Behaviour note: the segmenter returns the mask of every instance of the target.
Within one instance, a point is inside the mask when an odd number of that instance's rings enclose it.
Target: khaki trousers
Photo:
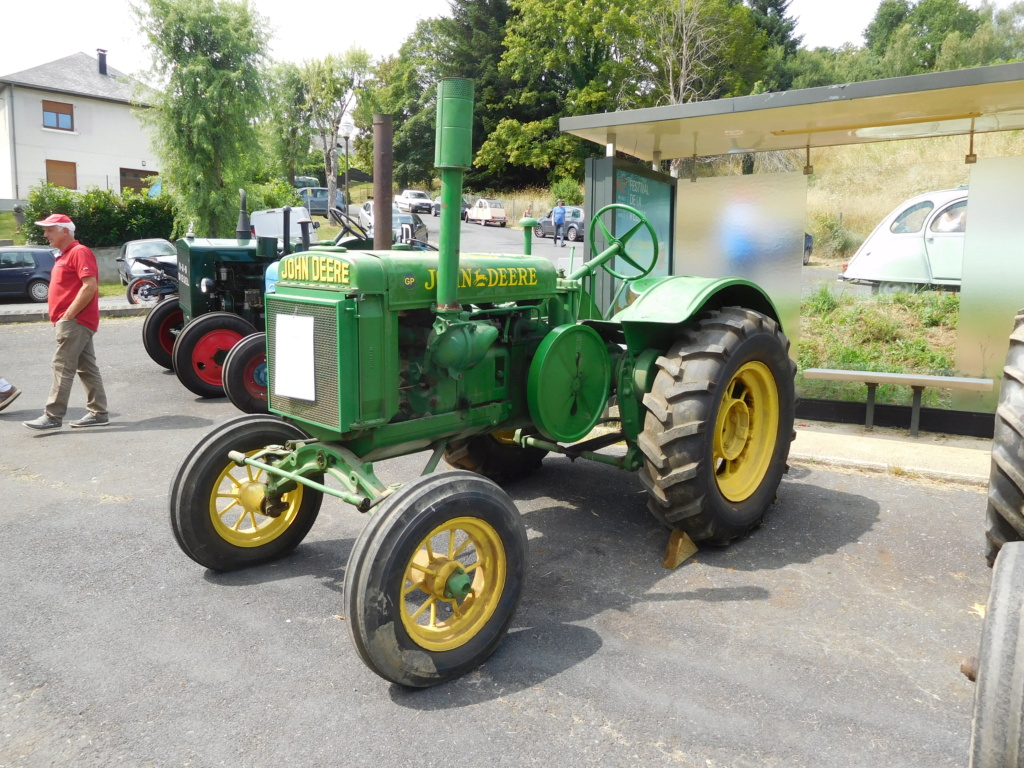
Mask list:
[[[99,369],[96,363],[93,341],[94,332],[74,320],[62,319],[56,323],[55,330],[57,346],[52,362],[53,382],[44,413],[53,419],[62,420],[66,414],[72,385],[77,372],[85,388],[87,397],[87,409],[94,415],[107,416],[107,400]]]

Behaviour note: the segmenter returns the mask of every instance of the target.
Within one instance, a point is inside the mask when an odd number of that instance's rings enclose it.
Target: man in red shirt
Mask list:
[[[55,213],[35,223],[44,228],[44,234],[50,246],[60,251],[52,270],[48,301],[49,316],[56,329],[57,348],[52,361],[53,382],[43,416],[23,423],[26,428],[40,431],[60,429],[67,411],[71,388],[76,372],[86,389],[88,415],[69,424],[74,428],[101,426],[109,424],[106,397],[99,369],[96,363],[93,340],[99,324],[98,289],[98,267],[94,253],[74,238],[75,225],[67,215]]]

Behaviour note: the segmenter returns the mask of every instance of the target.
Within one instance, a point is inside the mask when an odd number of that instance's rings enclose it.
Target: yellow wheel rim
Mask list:
[[[494,440],[503,445],[517,446],[518,444],[514,441],[516,430],[497,430],[490,433],[491,436]]]
[[[230,463],[217,478],[210,496],[210,513],[215,531],[225,541],[236,546],[250,548],[266,545],[284,533],[293,523],[301,506],[303,490],[302,485],[282,496],[288,507],[277,518],[263,515],[261,503],[265,495],[266,474],[263,470],[246,465],[240,466]]]
[[[761,362],[751,362],[743,366],[736,372],[723,393],[716,419],[713,448],[713,458],[718,488],[725,498],[733,502],[741,502],[750,497],[761,484],[770,466],[776,443],[779,421],[779,399],[777,386],[771,371]]]
[[[419,646],[430,651],[445,651],[457,648],[472,640],[492,618],[504,589],[507,569],[505,550],[497,531],[488,523],[478,518],[462,517],[447,521],[430,532],[419,545],[406,567],[401,586],[400,606],[402,623],[410,638]],[[460,580],[468,581],[470,591],[462,598],[450,596],[449,588]]]

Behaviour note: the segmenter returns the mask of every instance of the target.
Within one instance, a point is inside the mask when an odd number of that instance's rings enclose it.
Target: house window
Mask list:
[[[141,193],[149,184],[144,183],[144,180],[157,175],[150,171],[136,169],[120,168],[120,187],[123,192],[126,189],[132,189]]]
[[[74,131],[73,105],[65,103],[46,100],[43,100],[43,126],[47,128],[70,131]]]
[[[77,189],[77,177],[76,164],[72,162],[59,161],[53,160],[46,160],[46,168],[47,182],[55,186],[64,187],[70,189]]]

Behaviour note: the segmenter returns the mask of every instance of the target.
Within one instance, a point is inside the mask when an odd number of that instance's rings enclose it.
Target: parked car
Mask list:
[[[400,242],[411,239],[426,243],[429,237],[426,225],[417,214],[400,211],[396,206],[392,206],[392,216],[393,242]],[[357,218],[360,226],[367,231],[368,237],[373,237],[374,211],[373,201],[369,200],[360,207]],[[403,224],[407,229],[403,238]],[[411,229],[411,238],[407,235]]]
[[[160,238],[150,238],[130,241],[122,245],[119,255],[116,260],[121,283],[126,286],[134,279],[147,275],[153,274],[153,270],[149,267],[135,261],[139,257],[151,258],[166,264],[177,264],[176,246],[168,240]]]
[[[428,214],[431,209],[431,201],[426,192],[418,190],[407,189],[394,199],[394,203],[401,211],[415,213],[423,212]]]
[[[440,194],[431,201],[431,207],[430,211],[433,217],[439,217],[441,208],[441,203]],[[461,197],[461,220],[466,221],[468,209],[469,209],[471,205],[465,197]]]
[[[306,187],[297,190],[303,206],[313,215],[327,216],[328,212],[328,189],[325,187]],[[336,190],[335,203],[333,207],[345,210],[343,190]]]
[[[803,258],[803,264],[806,265],[809,263],[813,250],[813,246],[814,240],[811,234],[805,232]]]
[[[250,214],[250,223],[254,237],[276,237],[279,242],[279,248],[283,249],[283,208],[278,208],[255,211]],[[289,216],[289,240],[293,247],[302,243],[302,233],[298,222],[304,220],[311,220],[310,212],[303,207],[299,206],[291,208]],[[310,233],[310,240],[314,245],[320,241],[317,231],[321,223],[313,221]]]
[[[925,193],[907,200],[887,215],[860,247],[838,277],[842,281],[871,285],[874,291],[886,292],[926,287],[958,290],[961,283],[964,242],[967,220],[967,188],[959,188]]]
[[[52,269],[57,251],[46,246],[0,246],[0,295],[9,296],[26,296],[33,301],[43,303],[47,301]]]
[[[582,207],[566,206],[564,236],[567,241],[574,242],[578,240],[583,240],[587,222],[586,221],[585,211]],[[539,238],[548,237],[554,237],[553,209],[539,219],[534,231],[535,236]]]
[[[502,227],[506,227],[506,214],[502,203],[496,199],[480,198],[474,205],[470,207],[467,213],[466,220],[469,223],[474,222],[484,226],[488,224],[497,224]]]

